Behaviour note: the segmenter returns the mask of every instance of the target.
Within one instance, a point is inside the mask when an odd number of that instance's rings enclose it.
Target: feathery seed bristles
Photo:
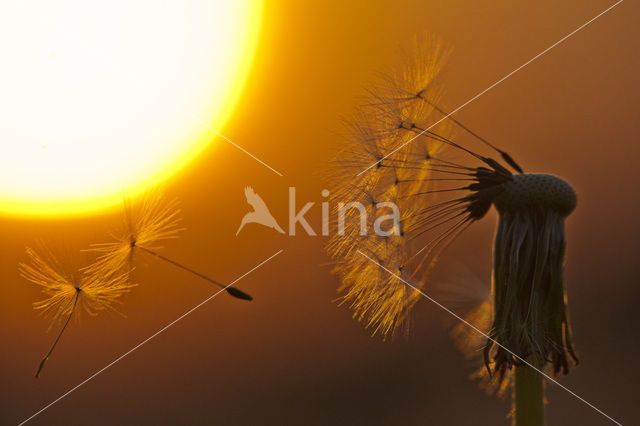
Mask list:
[[[135,285],[128,283],[128,274],[115,275],[103,277],[89,276],[62,268],[49,251],[46,259],[32,249],[27,246],[26,251],[31,263],[19,263],[20,275],[25,279],[41,287],[47,298],[33,304],[34,308],[47,317],[51,318],[50,329],[53,324],[64,321],[64,324],[48,352],[41,361],[34,377],[39,377],[46,362],[52,354],[74,313],[80,309],[92,315],[104,310],[112,310],[117,312],[114,305],[120,302],[121,297]]]
[[[134,252],[139,249],[161,260],[226,290],[227,294],[235,298],[243,300],[252,300],[251,296],[237,288],[227,287],[219,282],[155,251],[160,248],[157,244],[161,241],[169,239],[175,239],[184,228],[178,227],[180,210],[177,206],[177,200],[166,202],[160,190],[152,190],[143,195],[142,199],[133,205],[125,198],[125,210],[124,225],[120,234],[114,237],[116,241],[111,243],[94,244],[88,251],[100,254],[94,263],[83,270],[86,276],[91,277],[117,276],[121,274],[127,275],[132,271]]]
[[[114,236],[116,242],[94,244],[87,251],[96,252],[100,255],[95,262],[83,271],[88,275],[105,276],[116,275],[131,272],[133,256],[136,247],[151,249],[157,249],[160,241],[177,238],[179,233],[184,228],[179,228],[180,216],[180,210],[177,206],[177,200],[165,201],[161,190],[153,190],[144,194],[139,202],[132,205],[130,201],[125,198],[125,214],[123,228],[118,235]]]
[[[495,394],[501,397],[505,396],[507,390],[512,386],[513,375],[511,371],[503,371],[497,379],[487,367],[483,360],[483,349],[486,345],[486,338],[463,323],[457,323],[453,328],[451,333],[458,350],[466,356],[466,358],[473,362],[475,370],[471,373],[470,378],[478,383],[479,387],[484,390],[489,394]],[[484,333],[488,335],[491,329],[493,317],[493,305],[490,300],[486,300],[465,315],[465,320],[472,324]]]
[[[435,38],[426,41],[428,48],[395,73],[383,78],[381,85],[372,91],[367,101],[348,124],[351,136],[347,145],[335,160],[334,179],[340,183],[333,191],[330,199],[335,207],[342,202],[360,202],[365,206],[369,220],[369,230],[362,236],[356,208],[346,211],[344,233],[332,236],[327,246],[328,254],[339,261],[333,270],[341,279],[342,301],[353,308],[355,317],[362,321],[376,333],[387,335],[407,328],[409,312],[419,298],[419,293],[357,252],[361,251],[404,279],[413,279],[428,273],[431,264],[437,256],[438,247],[426,250],[420,258],[412,258],[408,255],[418,249],[412,237],[430,223],[424,215],[430,205],[427,199],[417,195],[434,187],[428,179],[434,166],[433,158],[444,148],[440,135],[450,134],[450,123],[442,122],[431,132],[427,132],[386,159],[387,154],[417,137],[421,130],[428,127],[435,110],[424,99],[439,99],[441,91],[436,81],[448,51]],[[375,207],[379,202],[393,202],[399,207],[400,222],[397,231],[388,236],[377,235],[372,228],[375,219],[388,213]],[[359,176],[354,176],[377,161],[376,166]],[[447,240],[452,234],[443,236],[443,241]]]
[[[53,352],[76,311],[80,309],[94,316],[98,311],[110,309],[115,311],[114,304],[135,285],[129,283],[134,251],[137,248],[164,261],[182,269],[223,289],[232,297],[244,300],[253,300],[249,294],[235,287],[228,287],[211,278],[154,251],[159,241],[175,238],[182,229],[178,228],[179,210],[175,201],[165,203],[160,191],[150,191],[133,207],[125,198],[125,217],[123,230],[114,243],[96,244],[86,251],[100,254],[94,263],[77,271],[70,271],[62,267],[50,253],[46,259],[30,248],[25,249],[31,263],[20,263],[19,268],[21,276],[31,282],[41,287],[47,298],[34,304],[34,308],[53,319],[52,324],[65,318],[64,323],[53,344],[38,366],[36,378],[40,375],[45,364]]]
[[[78,307],[91,314],[108,309],[115,310],[114,306],[124,294],[136,285],[128,283],[128,278],[124,275],[107,277],[100,279],[94,276],[89,277],[83,274],[62,270],[59,264],[50,253],[45,258],[31,248],[27,247],[26,252],[31,263],[20,263],[19,268],[21,277],[41,287],[41,289],[48,297],[41,301],[34,303],[34,308],[47,317],[52,319],[52,324],[58,321],[63,317],[69,315],[73,309],[73,302],[76,297],[77,292],[81,292],[78,298]]]
[[[34,303],[34,308],[40,311],[46,317],[52,319],[52,323],[70,312],[72,308],[71,303],[76,295],[76,289],[77,285],[67,271],[62,271],[59,265],[51,256],[46,260],[30,247],[26,247],[26,253],[31,263],[19,263],[19,272],[21,277],[41,287],[42,292],[47,295],[47,299]]]
[[[441,283],[434,289],[435,299],[465,319],[469,324],[473,324],[482,334],[462,322],[456,321],[450,329],[451,336],[456,347],[472,365],[474,369],[469,378],[477,382],[480,388],[484,390],[489,394],[495,394],[501,397],[505,395],[512,382],[513,374],[507,370],[501,380],[494,380],[494,377],[485,365],[483,357],[483,349],[486,345],[487,340],[485,336],[490,334],[493,318],[493,304],[491,298],[491,292],[484,284],[482,279],[476,276],[463,264],[458,264],[453,268],[449,268],[449,275],[453,278]]]

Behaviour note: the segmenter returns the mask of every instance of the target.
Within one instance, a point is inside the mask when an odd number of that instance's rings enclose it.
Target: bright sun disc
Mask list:
[[[246,79],[256,47],[262,10],[261,0],[175,1],[93,1],[1,1],[0,4],[0,166],[0,212],[33,215],[69,214],[100,210],[121,202],[123,192],[134,194],[171,176],[201,152],[215,136],[197,120],[205,122],[214,129],[220,129],[230,114]]]

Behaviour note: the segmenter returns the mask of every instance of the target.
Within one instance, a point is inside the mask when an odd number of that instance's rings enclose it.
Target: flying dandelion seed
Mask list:
[[[227,286],[180,263],[166,257],[157,252],[161,241],[178,238],[178,234],[184,229],[179,227],[180,217],[180,210],[177,205],[177,200],[166,202],[160,190],[153,190],[144,194],[139,202],[133,205],[125,199],[124,208],[125,214],[122,229],[119,234],[114,236],[115,241],[110,243],[93,244],[89,251],[98,253],[98,259],[84,271],[89,275],[106,276],[123,273],[128,273],[132,271],[135,252],[140,250],[224,289],[230,295],[241,300],[252,300],[252,296],[237,288]]]
[[[115,310],[114,306],[125,293],[129,292],[134,285],[129,283],[127,274],[116,275],[100,278],[95,275],[83,274],[73,270],[69,271],[65,270],[49,251],[45,258],[31,248],[25,249],[31,263],[20,263],[19,267],[20,275],[25,279],[41,287],[47,298],[34,304],[34,308],[51,320],[51,325],[63,321],[63,325],[53,344],[40,363],[35,376],[39,377],[45,364],[59,342],[73,315],[78,311],[84,311],[92,315],[105,310]]]
[[[535,398],[537,406],[523,411],[530,417],[542,418],[542,384],[541,375],[523,364],[520,358],[541,369],[549,364],[554,374],[568,374],[570,357],[578,363],[571,340],[563,275],[565,248],[564,220],[576,207],[576,194],[569,184],[554,175],[526,174],[511,156],[474,132],[438,107],[442,90],[437,77],[449,52],[436,37],[429,37],[423,42],[416,42],[417,54],[370,92],[366,102],[349,122],[350,139],[335,161],[334,178],[341,184],[332,192],[334,204],[343,200],[356,201],[373,207],[366,212],[371,216],[376,216],[375,203],[387,201],[397,204],[401,216],[396,231],[387,236],[377,235],[371,228],[363,236],[357,220],[343,233],[331,237],[327,247],[328,253],[338,261],[334,271],[341,280],[342,300],[353,308],[354,316],[377,333],[388,335],[408,328],[410,311],[421,294],[404,284],[403,279],[422,289],[442,251],[473,223],[483,218],[493,205],[499,212],[499,222],[495,241],[491,305],[485,305],[481,314],[491,313],[490,338],[484,346],[484,357],[487,370],[496,380],[498,389],[503,387],[509,371],[515,366],[515,406],[524,397],[523,407]],[[452,125],[472,136],[488,154],[453,141]],[[382,267],[362,256],[359,251],[378,262]],[[449,118],[433,126],[443,116]]]
[[[94,244],[88,251],[98,253],[99,257],[91,266],[86,269],[87,273],[99,275],[107,275],[124,272],[131,272],[135,250],[155,250],[160,248],[159,244],[161,241],[178,238],[178,234],[184,229],[179,227],[180,217],[180,211],[175,200],[164,203],[162,192],[158,190],[146,192],[137,204],[133,205],[125,197],[124,204],[124,218],[122,228],[118,234],[114,235],[115,242]]]

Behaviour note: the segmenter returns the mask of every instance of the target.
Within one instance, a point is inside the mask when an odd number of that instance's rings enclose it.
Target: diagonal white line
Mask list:
[[[266,167],[281,177],[283,176],[282,174],[255,156],[239,145],[235,143],[231,140],[216,130],[212,128],[208,125],[202,120],[194,114],[190,112],[190,115],[194,120],[198,122],[203,126],[224,139],[228,142]]]
[[[156,337],[186,317],[223,292],[228,288],[265,264],[284,251],[280,250],[242,275],[226,286],[198,304],[144,340],[86,379],[78,384],[44,407],[17,425],[22,426],[76,390],[102,373]]]
[[[382,161],[395,153],[428,131],[447,118],[468,105],[483,95],[509,78],[513,75],[545,54],[599,18],[624,1],[625,0],[618,0],[618,1],[591,19],[533,57],[520,66],[491,85],[476,95],[430,126],[422,131],[412,138],[360,172],[355,176],[359,176],[378,164]]]
[[[357,252],[405,284],[454,317],[500,347],[525,364],[539,373],[548,380],[566,391],[617,425],[621,426],[623,425],[592,404],[587,401],[568,388],[561,384],[550,376],[534,366],[492,338],[472,324],[467,321],[425,293],[397,275],[365,254],[360,250]]]

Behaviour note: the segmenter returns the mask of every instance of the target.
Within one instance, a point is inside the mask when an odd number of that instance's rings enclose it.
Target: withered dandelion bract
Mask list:
[[[448,52],[436,38],[430,36],[423,42],[416,42],[416,55],[371,90],[365,102],[347,123],[350,129],[348,141],[332,167],[335,187],[332,194],[333,202],[357,201],[366,206],[369,217],[383,214],[374,209],[378,202],[393,202],[399,207],[400,218],[387,235],[380,235],[370,228],[365,234],[360,231],[357,209],[350,212],[345,232],[332,236],[326,249],[337,263],[334,271],[341,280],[342,300],[353,308],[355,317],[385,336],[407,328],[410,311],[420,296],[419,292],[404,284],[403,279],[421,289],[427,284],[429,274],[443,250],[473,223],[483,218],[493,205],[500,215],[494,246],[492,303],[475,313],[489,315],[491,326],[484,353],[486,367],[500,386],[515,365],[515,424],[543,424],[542,376],[520,361],[525,360],[540,370],[549,364],[554,374],[568,373],[570,358],[577,362],[571,339],[563,274],[565,247],[564,220],[576,206],[576,194],[569,184],[554,175],[526,174],[511,156],[474,132],[439,107],[442,91],[438,76]],[[453,139],[452,130],[454,125],[476,141],[478,149],[472,149]]]
[[[134,285],[129,283],[127,274],[113,275],[106,277],[102,277],[80,273],[75,270],[65,270],[49,251],[44,257],[30,247],[26,251],[30,263],[20,263],[19,267],[20,275],[27,280],[41,287],[47,298],[34,304],[34,308],[52,320],[52,325],[64,321],[62,327],[53,344],[40,363],[35,376],[39,377],[44,366],[59,342],[73,315],[78,311],[84,311],[92,315],[104,310],[113,309],[123,294],[127,293]]]
[[[123,227],[119,234],[114,236],[115,242],[95,244],[88,250],[99,254],[97,260],[84,271],[89,274],[102,275],[107,276],[122,273],[128,273],[132,270],[134,254],[138,250],[142,251],[222,288],[230,295],[236,298],[244,300],[253,300],[250,295],[235,287],[228,287],[221,283],[184,265],[158,253],[158,243],[165,240],[178,238],[178,233],[184,229],[179,227],[180,213],[176,200],[166,202],[160,190],[151,190],[144,194],[138,202],[134,204],[125,199],[124,208],[125,212]]]

